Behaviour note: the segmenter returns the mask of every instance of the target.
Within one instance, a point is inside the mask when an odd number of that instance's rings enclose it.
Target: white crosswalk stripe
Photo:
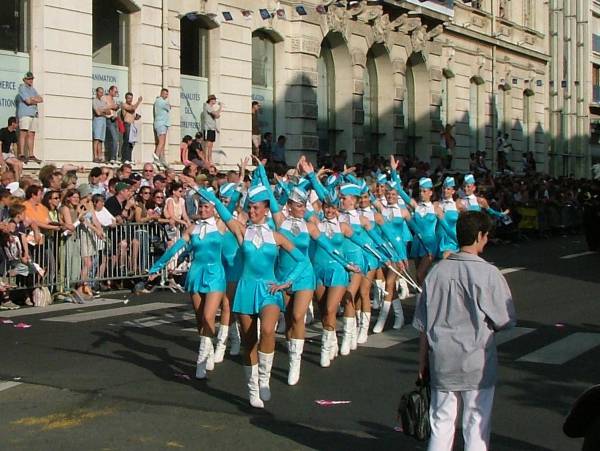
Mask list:
[[[20,382],[10,381],[0,381],[0,392],[17,386],[21,384]]]
[[[499,346],[522,336],[530,333],[536,330],[532,328],[520,327],[514,327],[509,329],[503,330],[496,333],[495,336],[496,345]]]
[[[587,251],[583,252],[561,256],[560,259],[572,259],[584,256],[595,254],[597,254],[597,252],[591,251]]]
[[[504,275],[510,274],[512,273],[521,271],[527,269],[523,267],[511,267],[509,268],[504,268],[499,271]]]
[[[596,333],[591,333],[577,332],[541,348],[518,359],[521,362],[526,362],[559,365],[563,364],[600,345],[600,334]]]
[[[164,303],[156,302],[154,303],[142,304],[140,305],[99,310],[88,312],[53,317],[43,319],[43,321],[59,322],[76,323],[119,316],[141,313],[154,310],[176,308],[181,307],[182,304]]]
[[[141,328],[152,327],[185,321],[191,320],[195,319],[195,313],[185,312],[168,313],[168,312],[162,315],[155,315],[140,319],[127,321],[117,324],[125,326]],[[114,327],[115,324],[108,324]]]

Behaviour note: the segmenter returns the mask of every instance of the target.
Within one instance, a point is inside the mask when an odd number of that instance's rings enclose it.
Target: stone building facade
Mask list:
[[[600,162],[600,0],[551,0],[550,5],[550,50],[552,57],[549,80],[550,94],[550,125],[551,135],[556,138],[552,143],[550,154],[550,171],[556,175],[567,175],[572,174],[589,178],[591,165]]]
[[[178,144],[184,134],[194,134],[199,127],[200,112],[208,94],[216,94],[224,106],[216,147],[216,162],[232,166],[251,151],[251,100],[262,102],[261,131],[286,136],[290,161],[302,152],[312,157],[346,151],[350,164],[370,155],[408,154],[436,163],[440,152],[440,130],[447,124],[453,125],[457,143],[453,163],[456,169],[468,169],[469,153],[486,150],[490,166],[494,165],[496,131],[507,132],[514,150],[510,157],[518,167],[522,152],[533,151],[541,168],[546,167],[549,144],[548,125],[548,4],[532,0],[431,0],[361,1],[185,0],[8,0],[18,13],[11,21],[15,38],[0,51],[1,85],[0,121],[4,121],[11,111],[11,99],[23,73],[30,68],[36,75],[35,86],[46,101],[40,107],[41,127],[37,135],[39,155],[48,161],[91,161],[91,105],[93,88],[118,84],[122,98],[127,90],[144,97],[139,142],[133,154],[137,161],[150,161],[153,148],[152,103],[163,86],[170,90],[172,128],[169,133],[169,160],[177,160]]]

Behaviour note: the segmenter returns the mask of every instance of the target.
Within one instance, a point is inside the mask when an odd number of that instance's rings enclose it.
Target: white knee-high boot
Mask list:
[[[313,323],[314,321],[314,312],[313,301],[309,302],[307,312],[304,319],[305,319],[305,325],[309,325]]]
[[[387,318],[391,306],[391,302],[383,301],[381,309],[377,321],[373,329],[373,333],[380,333],[383,331]]]
[[[229,354],[232,356],[236,356],[240,354],[240,347],[241,341],[239,329],[239,325],[237,321],[234,321],[232,325],[229,328],[228,339],[229,337],[230,349]]]
[[[363,344],[367,342],[369,325],[370,325],[371,312],[360,312],[360,323],[358,331],[357,344]]]
[[[402,305],[400,299],[397,299],[392,302],[392,306],[394,311],[394,320],[393,329],[399,329],[403,327],[404,323],[404,318]]]
[[[200,340],[197,359],[197,364],[195,377],[198,379],[206,379],[207,362],[212,344],[210,337],[200,336]]]
[[[299,382],[301,363],[301,358],[303,350],[304,344],[304,339],[290,339],[288,342],[289,364],[288,381],[288,385],[295,385]]]
[[[213,344],[213,342],[211,338],[209,338],[208,347],[208,351],[209,351],[206,362],[206,371],[210,371],[214,370],[215,360],[214,361],[215,354]]]
[[[251,366],[244,366],[244,370],[246,378],[248,390],[249,397],[249,401],[251,406],[257,408],[264,408],[264,404],[259,395],[258,370],[258,365]]]
[[[352,329],[351,330],[352,334],[350,348],[352,350],[356,350],[358,346],[358,341],[357,343],[360,318],[358,314],[354,319],[354,325]],[[358,313],[362,313],[362,310],[361,312]]]
[[[225,325],[221,325],[218,331],[217,335],[217,339],[215,347],[214,358],[214,363],[222,363],[226,349],[227,337],[228,339],[229,326]]]
[[[330,359],[333,360],[339,355],[339,347],[336,330],[331,332],[333,332],[332,337],[332,345],[330,349]]]
[[[408,285],[405,279],[400,277],[397,281],[397,286],[398,296],[399,300],[406,299],[409,295],[410,294]]]
[[[259,393],[261,401],[268,401],[271,399],[270,382],[271,370],[273,361],[274,353],[269,353],[269,354],[258,351],[258,377]]]
[[[352,343],[353,334],[355,333],[356,325],[356,317],[343,317],[343,333],[342,342],[339,353],[343,356],[348,355],[351,349]]]
[[[332,350],[334,343],[335,331],[331,331],[324,329],[322,333],[321,342],[320,367],[329,367],[330,365]]]
[[[373,297],[372,308],[376,309],[380,309],[384,298],[385,288],[385,281],[377,279],[375,281],[373,292]]]

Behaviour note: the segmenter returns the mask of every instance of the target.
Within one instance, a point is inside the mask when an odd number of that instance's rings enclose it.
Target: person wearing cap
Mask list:
[[[214,202],[207,200],[201,196],[199,203],[199,212],[200,218],[197,224],[189,225],[179,240],[174,243],[149,270],[152,279],[157,276],[159,271],[167,265],[171,259],[184,249],[191,251],[193,258],[186,278],[185,289],[190,295],[193,306],[196,313],[198,332],[200,336],[195,377],[199,379],[205,379],[208,371],[212,371],[217,360],[213,346],[212,339],[216,334],[216,315],[225,292],[226,284],[225,272],[221,257],[222,251],[223,237],[227,229],[226,224],[221,220],[216,219]]]
[[[301,166],[323,206],[323,217],[318,225],[320,232],[331,244],[332,248],[329,252],[321,246],[317,246],[313,259],[317,280],[316,297],[321,309],[321,320],[323,328],[321,342],[320,367],[329,367],[340,351],[336,333],[336,314],[344,298],[349,298],[344,311],[349,310],[348,303],[356,297],[361,281],[361,272],[365,271],[365,255],[354,252],[355,246],[360,249],[361,245],[349,241],[363,237],[362,245],[368,242],[362,232],[358,228],[356,234],[350,222],[340,220],[340,201],[335,188],[334,180],[328,180],[334,187],[330,190],[324,187],[316,175],[311,163],[303,161]],[[344,326],[343,355],[347,355],[355,341],[357,345],[358,333],[355,316],[344,315]],[[356,186],[356,191],[350,183],[339,192],[343,195],[348,196],[360,193],[360,187]],[[356,214],[351,217],[362,224],[368,224],[368,220]],[[351,314],[355,315],[354,308]]]
[[[300,186],[295,186],[290,189],[286,205],[287,216],[278,222],[278,230],[303,253],[309,262],[301,277],[295,281],[285,295],[286,299],[286,331],[289,361],[288,380],[289,385],[297,385],[300,375],[301,358],[304,346],[305,330],[305,319],[316,288],[316,275],[309,258],[309,249],[313,241],[327,252],[331,252],[334,247],[314,223],[306,220],[307,202],[310,194]],[[279,279],[283,279],[285,274],[290,272],[295,263],[287,252],[280,249],[279,264],[276,274]],[[299,163],[305,172],[315,172],[306,159],[302,158]],[[335,258],[333,254],[327,258]]]
[[[205,144],[205,158],[207,167],[213,163],[212,152],[217,133],[219,133],[219,129],[216,120],[221,117],[223,110],[223,105],[219,102],[214,94],[208,95],[208,97],[206,102],[203,107],[201,118],[203,135]]]
[[[34,155],[35,134],[38,127],[38,119],[39,115],[38,108],[38,104],[43,103],[43,97],[41,97],[33,86],[34,76],[32,72],[28,71],[23,78],[24,83],[19,86],[17,98],[17,116],[19,123],[18,157],[26,159],[24,161],[32,160],[38,163],[42,162]]]
[[[431,179],[427,177],[422,177],[419,181],[419,201],[413,212],[411,220],[408,223],[414,233],[410,256],[415,259],[417,267],[417,283],[421,285],[437,253],[438,245],[436,231],[438,220],[435,209],[438,203],[432,203],[433,189],[433,184]]]
[[[156,138],[156,143],[155,150],[153,154],[154,164],[161,165],[165,168],[168,168],[168,164],[165,157],[165,148],[167,144],[167,135],[170,124],[170,114],[171,106],[168,100],[169,92],[167,88],[162,88],[159,95],[156,99],[153,106],[154,116],[154,120],[153,125]]]
[[[401,273],[408,268],[407,246],[413,239],[406,224],[411,218],[404,202],[400,206],[401,198],[398,193],[402,190],[402,182],[393,169],[392,180],[387,181],[385,194],[386,206],[381,205],[381,214],[376,219],[384,237],[390,245],[393,251],[391,258],[395,269]],[[403,278],[399,279],[396,273],[388,269],[385,273],[385,293],[377,321],[374,326],[373,333],[382,333],[391,308],[394,313],[394,320],[393,329],[400,329],[404,324],[404,316],[401,301],[408,296],[408,286]]]
[[[243,265],[242,256],[239,244],[235,235],[229,229],[224,233],[222,248],[222,258],[226,276],[227,286],[221,309],[221,326],[219,330],[215,347],[215,362],[222,360],[226,349],[227,340],[230,344],[230,355],[234,356],[239,355],[241,342],[238,322],[236,316],[231,312],[232,304],[237,289],[237,285],[242,273]],[[237,220],[238,215],[237,211],[238,203],[241,197],[241,185],[237,183],[225,183],[219,187],[219,198],[228,210]],[[245,165],[243,161],[241,171],[245,171]]]
[[[456,183],[454,177],[447,176],[444,180],[442,186],[443,194],[442,199],[436,208],[436,213],[438,217],[441,227],[438,227],[438,232],[439,252],[445,260],[451,253],[455,253],[459,251],[459,247],[456,237],[456,225],[459,214],[457,204],[454,198]]]
[[[463,181],[463,187],[465,196],[458,205],[459,210],[478,211],[484,210],[493,217],[507,221],[509,210],[502,212],[496,210],[490,207],[487,199],[476,195],[477,187],[475,177],[471,174],[465,174]]]
[[[243,258],[243,268],[231,309],[238,315],[244,344],[244,369],[246,376],[250,405],[256,408],[264,408],[264,402],[271,400],[270,379],[275,347],[275,328],[281,311],[285,311],[285,303],[281,292],[289,288],[301,276],[308,264],[306,257],[286,238],[279,232],[274,231],[267,220],[269,209],[274,218],[281,213],[263,169],[260,164],[247,195],[248,222],[234,219],[232,214],[213,193],[205,189],[200,189],[199,193],[208,201],[213,203],[221,219],[236,236]],[[280,247],[288,252],[297,264],[283,279],[278,280],[275,274]],[[257,328],[260,318],[260,340]]]

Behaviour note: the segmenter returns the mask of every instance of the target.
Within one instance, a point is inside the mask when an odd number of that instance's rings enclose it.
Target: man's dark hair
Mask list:
[[[90,171],[89,175],[92,177],[100,177],[102,174],[102,168],[100,167],[93,167]]]
[[[26,200],[28,200],[39,193],[39,191],[44,190],[41,186],[33,184],[28,187],[25,192],[25,196]]]
[[[12,116],[10,117],[9,117],[7,122],[8,126],[10,126],[14,123],[17,123],[17,121],[16,117]]]
[[[161,92],[161,95],[163,92],[167,92],[168,94],[169,90],[166,88],[162,88],[160,92]]]
[[[127,92],[125,95],[125,97],[130,96],[134,97],[133,96],[133,93],[131,92]]]
[[[488,233],[490,230],[492,225],[489,216],[485,213],[481,211],[468,211],[460,213],[456,226],[457,238],[460,247],[467,246],[474,244],[477,239],[479,231],[483,234]]]
[[[251,106],[254,107],[254,106],[259,104],[259,102],[257,101],[252,101],[252,102]]]
[[[94,194],[92,197],[92,203],[95,204],[99,202],[100,201],[105,201],[105,197],[101,194]]]
[[[188,143],[192,141],[193,139],[190,135],[186,135],[182,138],[182,142]]]

